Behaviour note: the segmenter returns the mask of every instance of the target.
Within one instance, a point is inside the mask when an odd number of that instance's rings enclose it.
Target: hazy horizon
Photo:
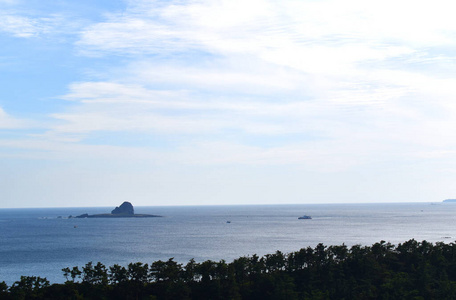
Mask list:
[[[199,207],[222,206],[299,206],[326,205],[368,205],[395,204],[399,205],[404,204],[443,204],[444,200],[448,200],[450,199],[446,199],[439,201],[429,201],[415,202],[417,201],[400,202],[394,201],[396,202],[325,202],[291,203],[268,203],[264,204],[260,203],[248,204],[250,203],[228,204],[223,203],[209,204],[172,204],[168,205],[164,204],[146,205],[135,205],[132,203],[135,209],[138,208],[163,207]],[[100,208],[113,209],[122,203],[112,205],[104,206],[60,206],[50,207],[46,206],[22,207],[0,207],[0,209],[58,209],[69,209],[76,208],[74,209],[89,208],[87,209],[93,208],[95,209]]]
[[[115,0],[111,1],[74,1],[0,0],[0,208],[35,207],[115,206],[127,199],[136,206],[177,205],[223,205],[412,202],[439,202],[456,196],[456,118],[455,37],[456,29],[451,2],[384,1],[380,2],[322,0],[178,1]]]

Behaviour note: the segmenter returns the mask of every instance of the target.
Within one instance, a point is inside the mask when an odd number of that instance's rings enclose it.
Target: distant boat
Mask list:
[[[228,220],[228,221],[225,222],[228,223],[228,224],[232,222]]]
[[[297,219],[312,219],[311,216],[305,215],[302,216]]]

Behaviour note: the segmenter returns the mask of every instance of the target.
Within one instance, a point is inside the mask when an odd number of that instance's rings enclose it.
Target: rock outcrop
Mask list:
[[[123,202],[120,206],[115,208],[115,209],[111,211],[111,214],[123,214],[132,215],[134,214],[134,210],[133,205],[129,202]]]
[[[158,215],[140,214],[135,214],[134,211],[133,205],[129,202],[123,202],[120,206],[111,211],[111,213],[90,215],[88,214],[84,214],[74,217],[77,218],[141,218],[160,217],[162,217]]]

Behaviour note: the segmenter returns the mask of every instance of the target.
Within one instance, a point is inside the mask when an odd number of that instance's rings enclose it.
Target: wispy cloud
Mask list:
[[[9,115],[0,107],[0,129],[18,129],[23,128],[32,127],[32,122],[15,118]]]
[[[443,165],[453,167],[456,138],[452,131],[456,126],[456,83],[454,78],[456,25],[448,2],[385,1],[374,3],[357,0],[339,1],[270,1],[266,0],[240,1],[129,1],[126,10],[107,13],[95,22],[71,22],[62,17],[3,12],[0,31],[21,38],[37,37],[62,27],[78,32],[73,54],[87,62],[57,101],[59,105],[40,114],[46,116],[46,124],[38,131],[0,142],[3,156],[67,160],[76,159],[151,162],[158,165],[217,167],[222,166],[268,166],[297,167],[310,172],[361,173],[366,169],[377,170],[419,164],[440,174]],[[0,110],[0,128],[19,127],[17,119]]]
[[[452,33],[456,29],[446,5],[446,0],[439,3],[419,3],[406,1],[399,4],[393,1],[387,1],[377,5],[360,1],[350,1],[342,3],[335,1],[305,2],[289,1],[251,1],[247,4],[240,1],[200,1],[159,3],[153,2],[139,4],[134,0],[127,12],[121,15],[112,15],[108,21],[93,25],[84,30],[79,45],[95,51],[110,51],[154,53],[168,54],[194,48],[217,53],[266,53],[281,49],[298,50],[312,49],[316,46],[321,49],[348,49],[335,56],[355,60],[362,60],[369,57],[378,58],[392,52],[384,46],[398,47],[434,46],[453,44]],[[319,57],[326,57],[323,52]]]
[[[388,153],[393,161],[408,156],[421,156],[423,152],[442,153],[435,149],[441,136],[432,133],[440,127],[450,128],[454,122],[447,116],[456,110],[448,100],[454,93],[452,79],[428,71],[424,65],[439,69],[453,59],[450,53],[432,52],[429,47],[451,46],[450,38],[456,28],[444,21],[452,17],[438,8],[416,4],[412,13],[404,14],[410,7],[388,2],[376,7],[357,1],[342,4],[336,1],[314,2],[294,2],[254,1],[246,6],[237,1],[152,3],[134,1],[123,15],[110,15],[106,21],[85,28],[77,45],[82,53],[93,55],[124,55],[131,60],[125,67],[110,73],[111,80],[73,84],[69,93],[63,97],[78,103],[69,110],[51,115],[62,122],[47,134],[78,134],[82,142],[96,131],[133,132],[174,136],[193,135],[192,144],[179,143],[178,151],[191,153],[190,149],[200,149],[207,161],[220,161],[216,155],[210,160],[212,145],[226,149],[225,162],[267,161],[273,152],[276,158],[268,161],[306,161],[305,156],[321,162],[316,152],[310,155],[307,146],[339,162],[376,160],[383,153]],[[283,135],[300,135],[298,139],[290,139],[279,146],[244,141],[262,136],[275,138]],[[442,18],[438,22],[422,26],[422,16],[436,13]],[[440,97],[430,102],[424,99],[436,90]],[[228,132],[238,132],[236,136],[223,137]],[[430,38],[418,37],[416,31]],[[314,143],[301,142],[302,137]],[[250,153],[243,156],[237,152]]]
[[[60,17],[58,16],[42,17],[36,18],[18,15],[13,13],[9,14],[4,12],[0,14],[0,31],[20,38],[26,38],[37,37],[50,32],[56,31],[57,25],[62,23]]]

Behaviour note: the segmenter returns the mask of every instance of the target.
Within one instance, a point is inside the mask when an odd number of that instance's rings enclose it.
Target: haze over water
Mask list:
[[[120,264],[125,265],[131,262],[151,263],[156,260],[166,260],[172,257],[182,264],[193,258],[198,261],[223,259],[229,261],[242,256],[255,254],[262,255],[276,251],[289,252],[320,243],[327,245],[354,244],[368,245],[383,240],[393,243],[403,242],[412,238],[419,240],[453,242],[456,238],[456,228],[450,225],[456,222],[456,204],[442,203],[400,203],[396,204],[357,204],[225,206],[136,207],[135,213],[163,214],[164,218],[129,219],[65,219],[69,215],[89,214],[109,212],[112,208],[0,209],[0,280],[10,284],[19,279],[21,275],[32,275],[46,277],[52,282],[60,282],[64,280],[61,269],[65,267],[82,266],[90,261],[103,263],[107,265]],[[297,220],[303,214],[312,215],[312,220]]]

